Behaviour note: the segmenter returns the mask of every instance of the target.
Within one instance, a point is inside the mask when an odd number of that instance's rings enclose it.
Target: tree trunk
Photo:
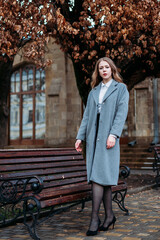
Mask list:
[[[144,81],[147,76],[153,76],[153,74],[150,74],[143,69],[147,69],[147,65],[141,66],[141,62],[137,60],[137,62],[135,63],[130,63],[128,67],[124,67],[120,70],[122,70],[121,74],[124,82],[128,87],[129,92],[134,86],[140,82]],[[82,66],[80,62],[76,63],[72,60],[74,68],[75,75],[77,84],[77,87],[79,91],[79,93],[84,104],[86,105],[89,92],[91,90],[90,83],[88,86],[85,82],[85,77],[89,77],[87,75],[85,76],[85,74],[82,70]],[[116,63],[117,67],[118,65],[120,69],[121,67],[121,65]]]
[[[87,101],[87,99],[90,89],[91,89],[90,84],[87,85],[85,81],[85,75],[83,71],[82,70],[82,66],[80,62],[76,63],[73,61],[72,60],[74,69],[76,79],[77,87],[81,98],[84,104],[86,105]]]
[[[8,58],[7,62],[0,62],[0,137],[0,147],[3,147],[8,144],[8,140],[7,133],[9,109],[8,110],[7,102],[10,86],[10,77],[11,79],[13,61],[12,61],[9,59]]]

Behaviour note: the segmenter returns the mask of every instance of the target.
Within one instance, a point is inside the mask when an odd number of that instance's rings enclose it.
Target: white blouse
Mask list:
[[[99,114],[101,112],[101,108],[104,96],[106,93],[108,89],[112,82],[112,78],[110,81],[105,84],[103,82],[101,83],[101,87],[99,97],[98,112]]]
[[[99,103],[101,104],[103,100],[104,96],[106,93],[113,80],[111,79],[110,81],[105,84],[103,82],[101,83],[101,87],[99,97]]]

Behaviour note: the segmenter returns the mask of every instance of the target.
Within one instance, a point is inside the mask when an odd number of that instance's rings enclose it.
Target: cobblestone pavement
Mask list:
[[[117,220],[114,229],[110,229],[109,231],[105,232],[98,232],[98,235],[91,237],[87,237],[85,234],[88,228],[90,220],[91,202],[86,203],[86,206],[83,212],[79,212],[81,206],[77,206],[67,211],[49,218],[50,219],[38,226],[38,234],[41,240],[87,240],[88,239],[99,240],[160,240],[160,187],[158,190],[152,189],[135,194],[127,195],[126,200],[126,207],[130,210],[130,215],[126,216],[118,207],[114,202],[113,207]],[[1,229],[0,230],[0,240],[31,240],[26,229],[23,224],[20,223],[15,226],[11,226]],[[103,208],[101,208],[100,215],[101,220],[103,221]]]

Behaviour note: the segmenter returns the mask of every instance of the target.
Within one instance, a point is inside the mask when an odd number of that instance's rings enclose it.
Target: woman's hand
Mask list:
[[[82,152],[82,148],[81,143],[82,145],[82,140],[80,140],[78,139],[75,144],[75,148],[77,152]]]
[[[109,149],[115,146],[116,140],[116,138],[112,136],[109,135],[108,139],[107,140],[107,144],[106,142],[107,146],[106,145],[107,149]]]

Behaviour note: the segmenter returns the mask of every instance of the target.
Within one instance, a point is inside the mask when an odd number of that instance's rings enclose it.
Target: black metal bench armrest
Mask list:
[[[35,176],[20,177],[12,178],[4,178],[0,175],[0,227],[2,227],[6,225],[11,224],[16,222],[19,217],[19,220],[22,216],[24,223],[28,229],[30,236],[34,239],[39,239],[36,234],[35,231],[35,227],[37,223],[39,216],[41,208],[40,202],[38,200],[35,195],[41,192],[43,188],[43,181],[41,177]],[[27,223],[27,222],[28,216],[31,222],[31,218],[32,219],[32,223]]]
[[[124,165],[120,165],[120,172],[119,176],[125,178],[127,178],[130,174],[130,168],[128,166]]]
[[[10,178],[6,178],[0,177],[0,204],[7,204],[12,203],[10,204],[16,203],[26,196],[30,195],[31,196],[32,196],[41,192],[43,188],[43,181],[41,177],[35,176],[29,176],[27,177],[22,177]]]

